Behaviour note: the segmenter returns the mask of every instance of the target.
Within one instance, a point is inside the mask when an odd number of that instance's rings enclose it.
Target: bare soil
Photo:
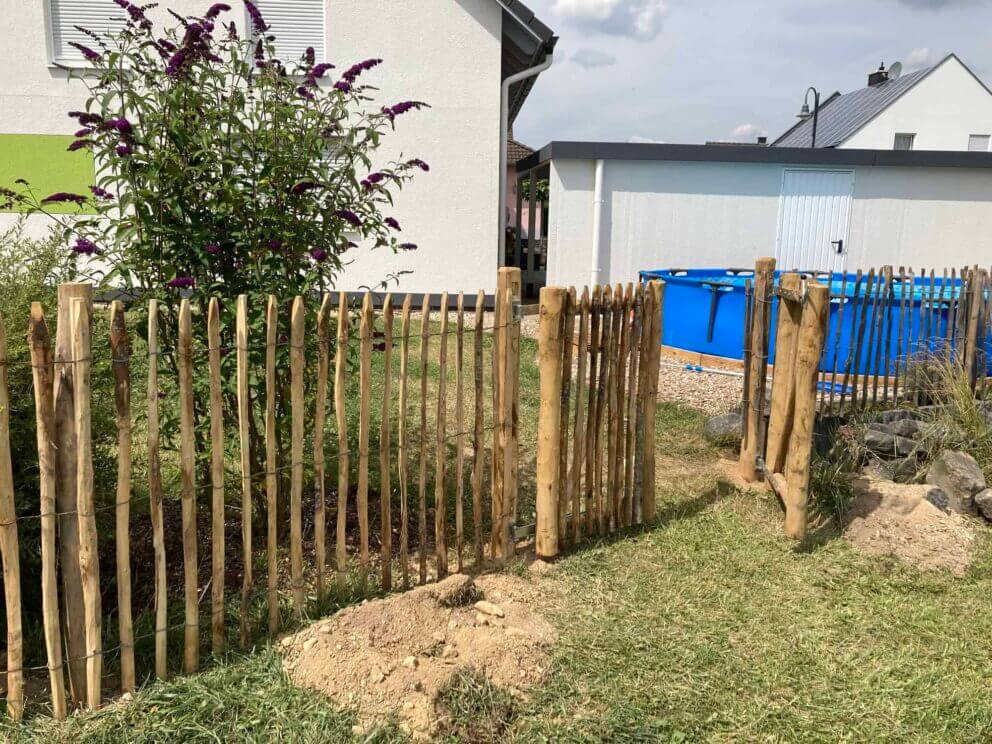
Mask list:
[[[923,570],[946,570],[959,575],[964,574],[972,563],[977,531],[976,523],[956,513],[943,511],[925,498],[930,487],[923,485],[900,485],[865,474],[854,480],[856,497],[852,505],[849,521],[844,530],[844,538],[857,549],[872,555],[890,555]]]
[[[509,575],[489,575],[472,579],[458,573],[437,584],[420,587],[406,593],[344,609],[338,613],[280,641],[285,669],[295,684],[324,693],[341,704],[355,707],[363,726],[394,717],[404,729],[419,737],[429,737],[438,727],[436,703],[438,693],[460,669],[472,668],[485,674],[495,684],[519,696],[543,677],[548,667],[547,651],[557,636],[553,626],[534,608],[540,592],[533,583]],[[481,599],[496,607],[484,607],[488,613],[475,608]]]

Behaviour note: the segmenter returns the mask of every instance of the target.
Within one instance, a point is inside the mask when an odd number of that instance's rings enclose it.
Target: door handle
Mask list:
[[[839,239],[841,240],[831,241],[831,242],[835,247],[836,253],[841,256],[844,252],[844,239]]]

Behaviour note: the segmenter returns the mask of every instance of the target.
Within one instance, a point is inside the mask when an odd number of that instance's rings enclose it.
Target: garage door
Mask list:
[[[785,169],[783,176],[776,249],[777,267],[783,270],[797,269],[821,271],[844,271],[846,267],[848,232],[854,177],[853,171],[842,171],[803,169]]]

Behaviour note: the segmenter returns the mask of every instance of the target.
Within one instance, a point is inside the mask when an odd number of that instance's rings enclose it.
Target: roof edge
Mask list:
[[[738,163],[762,163],[783,165],[834,166],[984,168],[992,168],[992,153],[957,151],[909,151],[821,148],[756,147],[751,146],[678,144],[552,141],[517,164],[518,171],[523,172],[557,159],[651,161],[719,162]]]

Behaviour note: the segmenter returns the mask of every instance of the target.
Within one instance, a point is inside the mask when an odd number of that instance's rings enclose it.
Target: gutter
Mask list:
[[[604,159],[596,159],[595,164],[595,177],[593,211],[593,226],[590,279],[589,287],[597,287],[600,283],[601,268],[600,263],[602,237],[602,217],[604,201],[603,190],[605,163]]]
[[[509,121],[509,91],[511,86],[523,80],[534,77],[550,68],[553,62],[553,50],[548,49],[544,61],[537,65],[510,76],[502,82],[500,111],[501,115],[499,173],[499,200],[498,225],[499,242],[498,265],[502,266],[505,259],[506,243],[505,215],[507,207],[507,182]],[[529,32],[540,40],[538,35],[525,25]],[[507,12],[513,13],[507,8]]]

